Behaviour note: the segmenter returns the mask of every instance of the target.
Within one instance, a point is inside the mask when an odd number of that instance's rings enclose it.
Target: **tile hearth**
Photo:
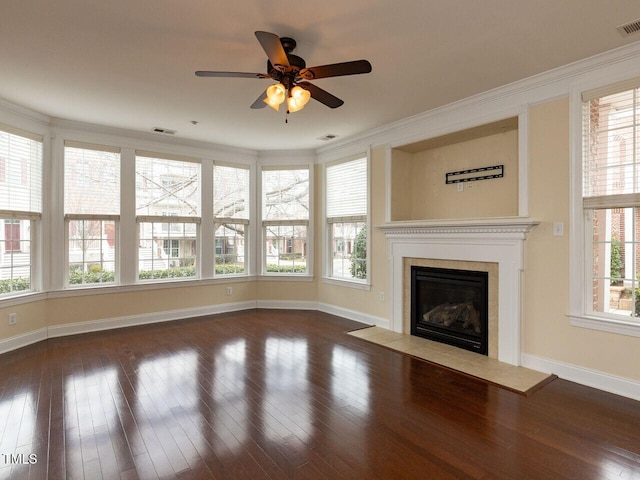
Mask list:
[[[374,326],[353,331],[347,333],[353,336],[449,368],[525,395],[530,393],[557,377],[533,370],[524,367],[511,365],[489,357],[451,346],[410,335],[391,331],[387,329]]]

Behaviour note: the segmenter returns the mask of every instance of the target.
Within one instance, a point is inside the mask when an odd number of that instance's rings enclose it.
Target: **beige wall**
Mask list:
[[[518,215],[518,130],[510,130],[505,132],[474,139],[411,154],[397,149],[393,151],[392,168],[393,181],[392,188],[392,220],[423,220],[514,216]],[[504,165],[504,177],[460,184],[445,184],[446,173],[490,166]],[[463,185],[463,191],[458,191],[458,185]]]
[[[15,306],[2,308],[0,310],[0,340],[30,333],[47,327],[47,300],[42,300]],[[16,313],[17,324],[9,327],[8,323],[8,315],[11,313]]]
[[[412,220],[412,209],[413,197],[411,177],[414,154],[394,149],[392,151],[391,174],[391,221],[405,221]]]
[[[529,201],[531,217],[542,222],[529,235],[526,245],[526,270],[524,276],[523,321],[523,352],[541,357],[639,381],[640,377],[640,351],[638,338],[571,326],[568,316],[569,304],[569,230],[570,176],[569,99],[562,99],[530,107],[529,121]],[[555,238],[552,233],[553,222],[564,222],[565,236]]]
[[[255,282],[242,282],[236,283],[186,287],[168,288],[109,294],[89,295],[49,299],[46,306],[47,322],[49,326],[56,326],[102,319],[108,319],[193,308],[248,301],[255,301],[256,295],[256,287]],[[233,290],[231,297],[226,295],[226,286],[231,286]]]
[[[315,281],[289,281],[266,280],[262,281],[258,281],[256,286],[257,294],[257,300],[262,301],[287,302],[315,302],[317,299],[317,285]]]

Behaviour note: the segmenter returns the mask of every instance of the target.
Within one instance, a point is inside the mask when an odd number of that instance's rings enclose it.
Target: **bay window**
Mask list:
[[[342,161],[327,165],[326,170],[326,210],[328,257],[327,272],[329,277],[340,279],[363,281],[367,280],[367,234],[368,190],[367,158],[363,157],[346,161]]]
[[[116,283],[118,273],[117,264],[119,243],[118,228],[120,216],[120,153],[118,148],[75,143],[66,141],[64,151],[64,202],[66,231],[67,277],[68,285],[99,285]]]
[[[250,210],[250,172],[249,167],[234,165],[215,164],[213,172],[213,198],[215,265],[214,275],[225,275],[244,274],[248,273],[247,264],[248,239]]]
[[[35,269],[34,260],[35,253],[33,248],[36,223],[40,220],[42,211],[42,188],[43,154],[42,137],[9,127],[0,126],[0,295],[10,295],[35,289],[34,280]]]
[[[201,164],[195,160],[165,156],[144,152],[136,152],[136,218],[138,226],[138,280],[153,280],[197,277],[197,263],[199,243],[200,204],[200,184]]]
[[[307,244],[310,217],[309,212],[309,167],[263,167],[262,174],[262,209],[263,273],[272,274],[305,274],[309,273]]]

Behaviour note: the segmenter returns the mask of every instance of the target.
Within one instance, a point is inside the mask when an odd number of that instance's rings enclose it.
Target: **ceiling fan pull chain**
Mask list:
[[[285,120],[285,124],[288,124],[288,120],[289,110],[286,111]]]

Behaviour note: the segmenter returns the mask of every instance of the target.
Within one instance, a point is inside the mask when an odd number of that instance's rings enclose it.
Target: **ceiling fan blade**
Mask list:
[[[306,68],[300,70],[299,77],[309,80],[332,77],[368,73],[372,71],[372,65],[366,60],[353,61]]]
[[[278,36],[270,32],[256,31],[255,34],[257,38],[268,57],[272,65],[276,68],[280,66],[288,68],[290,65],[287,55]]]
[[[312,98],[327,106],[331,108],[335,108],[339,107],[344,104],[344,101],[315,85],[308,82],[300,82],[298,85],[310,92]]]
[[[201,77],[210,77],[243,78],[272,78],[269,74],[256,73],[234,72],[212,71],[196,71],[194,75]]]
[[[264,108],[267,104],[263,101],[267,98],[266,91],[265,89],[260,97],[258,97],[250,107],[252,109],[259,109]]]

